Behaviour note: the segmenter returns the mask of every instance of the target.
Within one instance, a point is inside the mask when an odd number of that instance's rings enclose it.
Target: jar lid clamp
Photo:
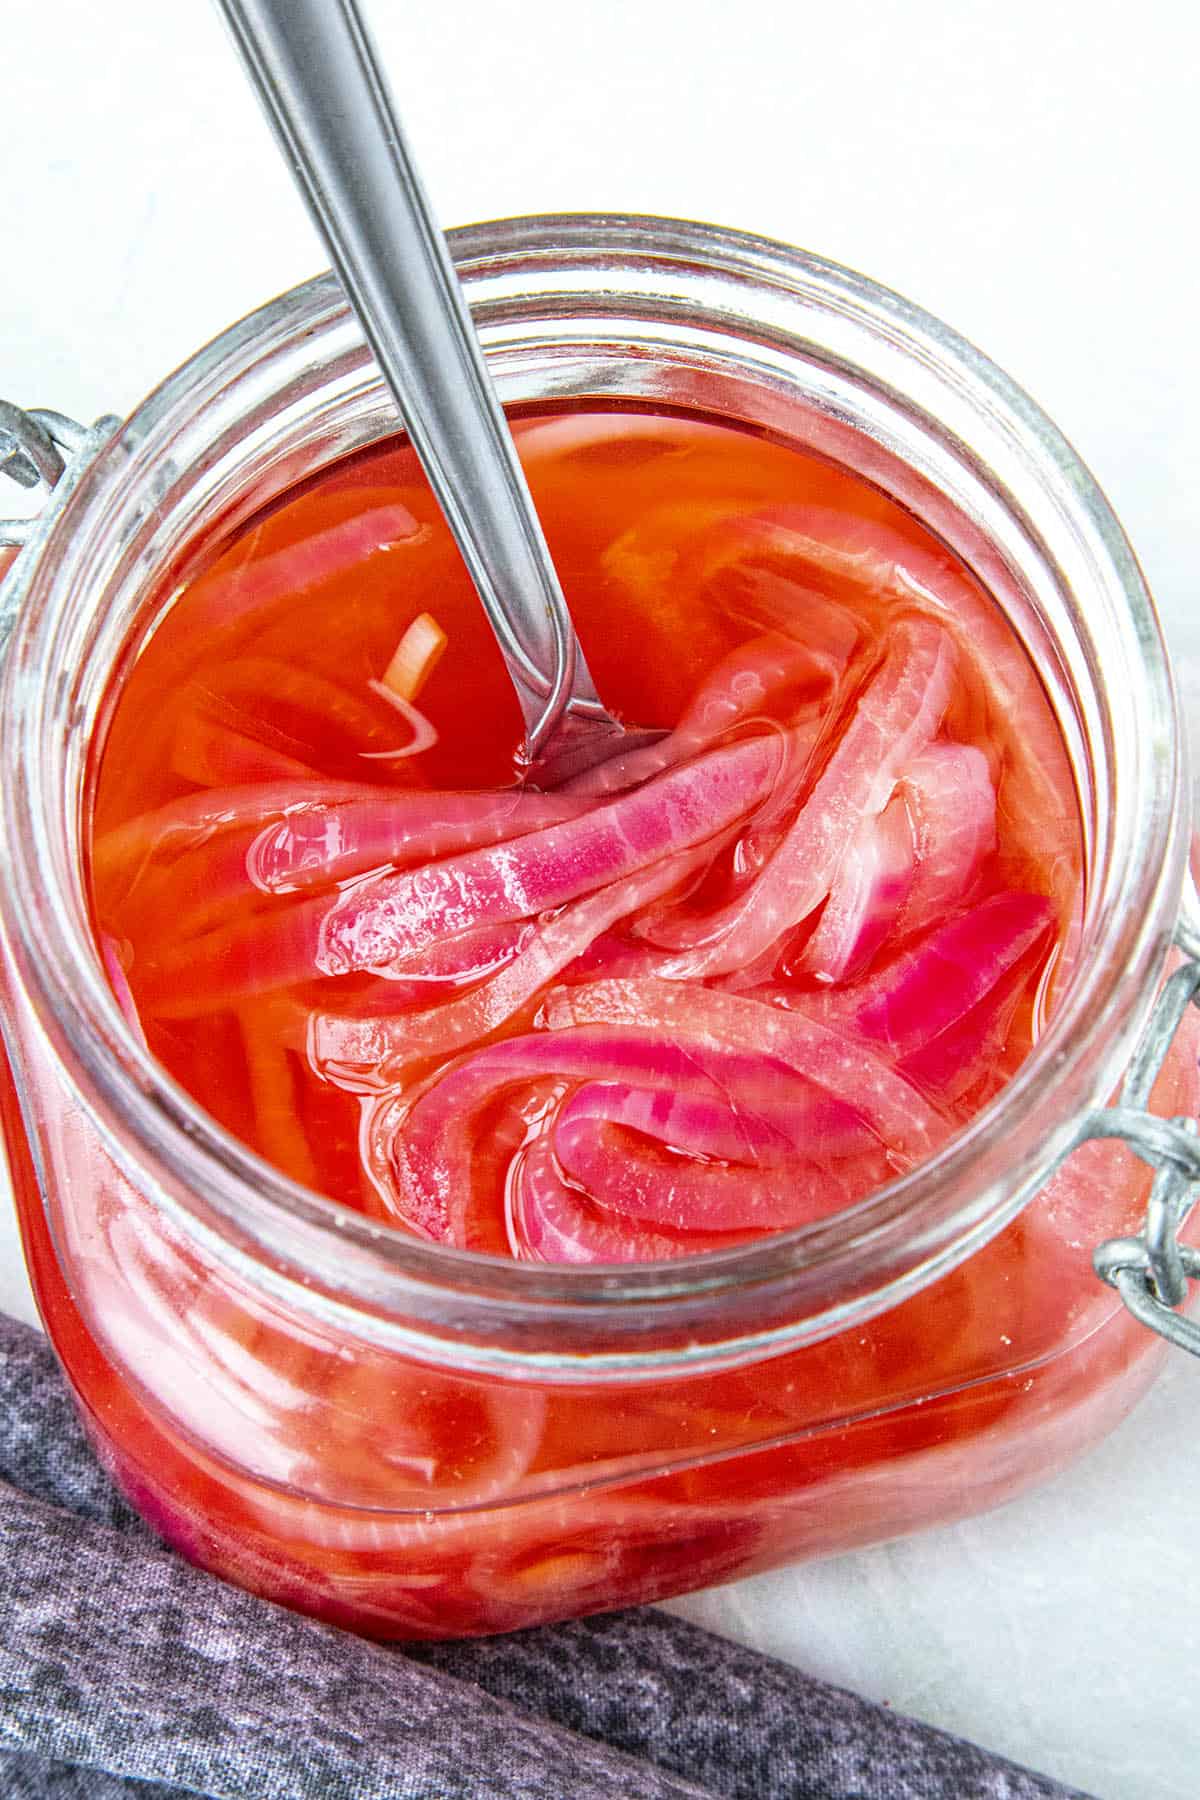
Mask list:
[[[1156,1171],[1142,1231],[1133,1237],[1103,1241],[1092,1253],[1096,1273],[1116,1289],[1128,1310],[1142,1323],[1176,1346],[1200,1357],[1200,1325],[1175,1310],[1187,1299],[1190,1281],[1200,1279],[1200,1250],[1179,1244],[1177,1235],[1200,1193],[1200,1125],[1192,1118],[1161,1119],[1147,1110],[1151,1090],[1189,1006],[1200,1005],[1200,939],[1195,924],[1196,894],[1190,880],[1175,943],[1187,959],[1165,984],[1129,1068],[1117,1106],[1097,1109],[1086,1119],[1074,1147],[1089,1139],[1119,1138]]]
[[[89,464],[122,422],[116,415],[103,415],[90,429],[61,413],[47,409],[23,410],[0,398],[0,472],[27,490],[44,489],[39,510],[24,518],[0,519],[0,547],[19,547],[24,553],[0,584],[0,654],[6,645],[19,608],[22,583],[17,566],[31,567],[54,528],[63,506]]]

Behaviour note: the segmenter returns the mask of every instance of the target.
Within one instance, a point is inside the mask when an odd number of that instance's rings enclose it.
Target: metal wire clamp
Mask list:
[[[1151,1091],[1189,1006],[1200,1003],[1200,941],[1195,890],[1191,881],[1175,942],[1187,959],[1166,981],[1127,1073],[1117,1106],[1094,1110],[1077,1139],[1120,1138],[1155,1171],[1144,1224],[1139,1235],[1103,1241],[1093,1252],[1093,1266],[1100,1277],[1116,1289],[1128,1310],[1143,1324],[1174,1345],[1200,1357],[1200,1325],[1177,1310],[1189,1296],[1191,1281],[1200,1280],[1200,1251],[1179,1242],[1178,1235],[1200,1192],[1200,1124],[1193,1118],[1162,1119],[1147,1111]]]
[[[87,467],[121,422],[115,415],[105,415],[89,428],[60,413],[46,409],[23,410],[0,399],[0,472],[28,490],[44,489],[41,508],[30,517],[0,519],[0,546],[19,546],[23,552],[0,585],[0,650],[7,642],[20,605],[24,584],[17,571],[32,567],[50,535],[62,509]]]

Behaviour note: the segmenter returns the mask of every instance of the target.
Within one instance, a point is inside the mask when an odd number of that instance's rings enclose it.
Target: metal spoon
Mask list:
[[[525,757],[546,785],[662,733],[626,732],[600,701],[578,645],[560,585],[441,230],[433,217],[355,0],[219,0],[265,110],[390,390],[481,598],[520,701],[526,734]]]

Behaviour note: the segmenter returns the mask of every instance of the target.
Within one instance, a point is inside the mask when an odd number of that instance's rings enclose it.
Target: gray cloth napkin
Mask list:
[[[1084,1800],[1084,1795],[663,1614],[643,1609],[469,1643],[384,1647],[293,1614],[204,1575],[161,1546],[112,1489],[84,1442],[52,1353],[38,1333],[0,1316],[0,1796],[23,1800],[168,1800],[187,1793],[242,1800],[737,1800]]]

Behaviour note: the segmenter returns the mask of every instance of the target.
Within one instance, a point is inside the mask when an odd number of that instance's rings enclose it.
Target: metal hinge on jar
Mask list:
[[[1152,1088],[1189,1006],[1200,1003],[1200,909],[1194,884],[1189,876],[1183,912],[1174,940],[1187,960],[1167,979],[1130,1066],[1117,1105],[1091,1113],[1079,1138],[1121,1138],[1155,1173],[1143,1228],[1137,1236],[1103,1241],[1092,1254],[1096,1272],[1116,1289],[1128,1310],[1142,1323],[1178,1347],[1200,1357],[1200,1325],[1177,1310],[1189,1296],[1189,1283],[1200,1278],[1200,1251],[1179,1242],[1178,1235],[1200,1192],[1200,1127],[1193,1117],[1162,1119],[1147,1111]]]
[[[40,507],[29,516],[0,520],[0,547],[20,547],[29,553],[20,560],[31,567],[53,528],[60,511],[89,464],[121,422],[113,415],[105,415],[89,428],[60,413],[45,409],[23,410],[0,399],[0,471],[25,489],[42,490]],[[0,650],[7,641],[20,601],[21,582],[14,576],[0,584]]]

